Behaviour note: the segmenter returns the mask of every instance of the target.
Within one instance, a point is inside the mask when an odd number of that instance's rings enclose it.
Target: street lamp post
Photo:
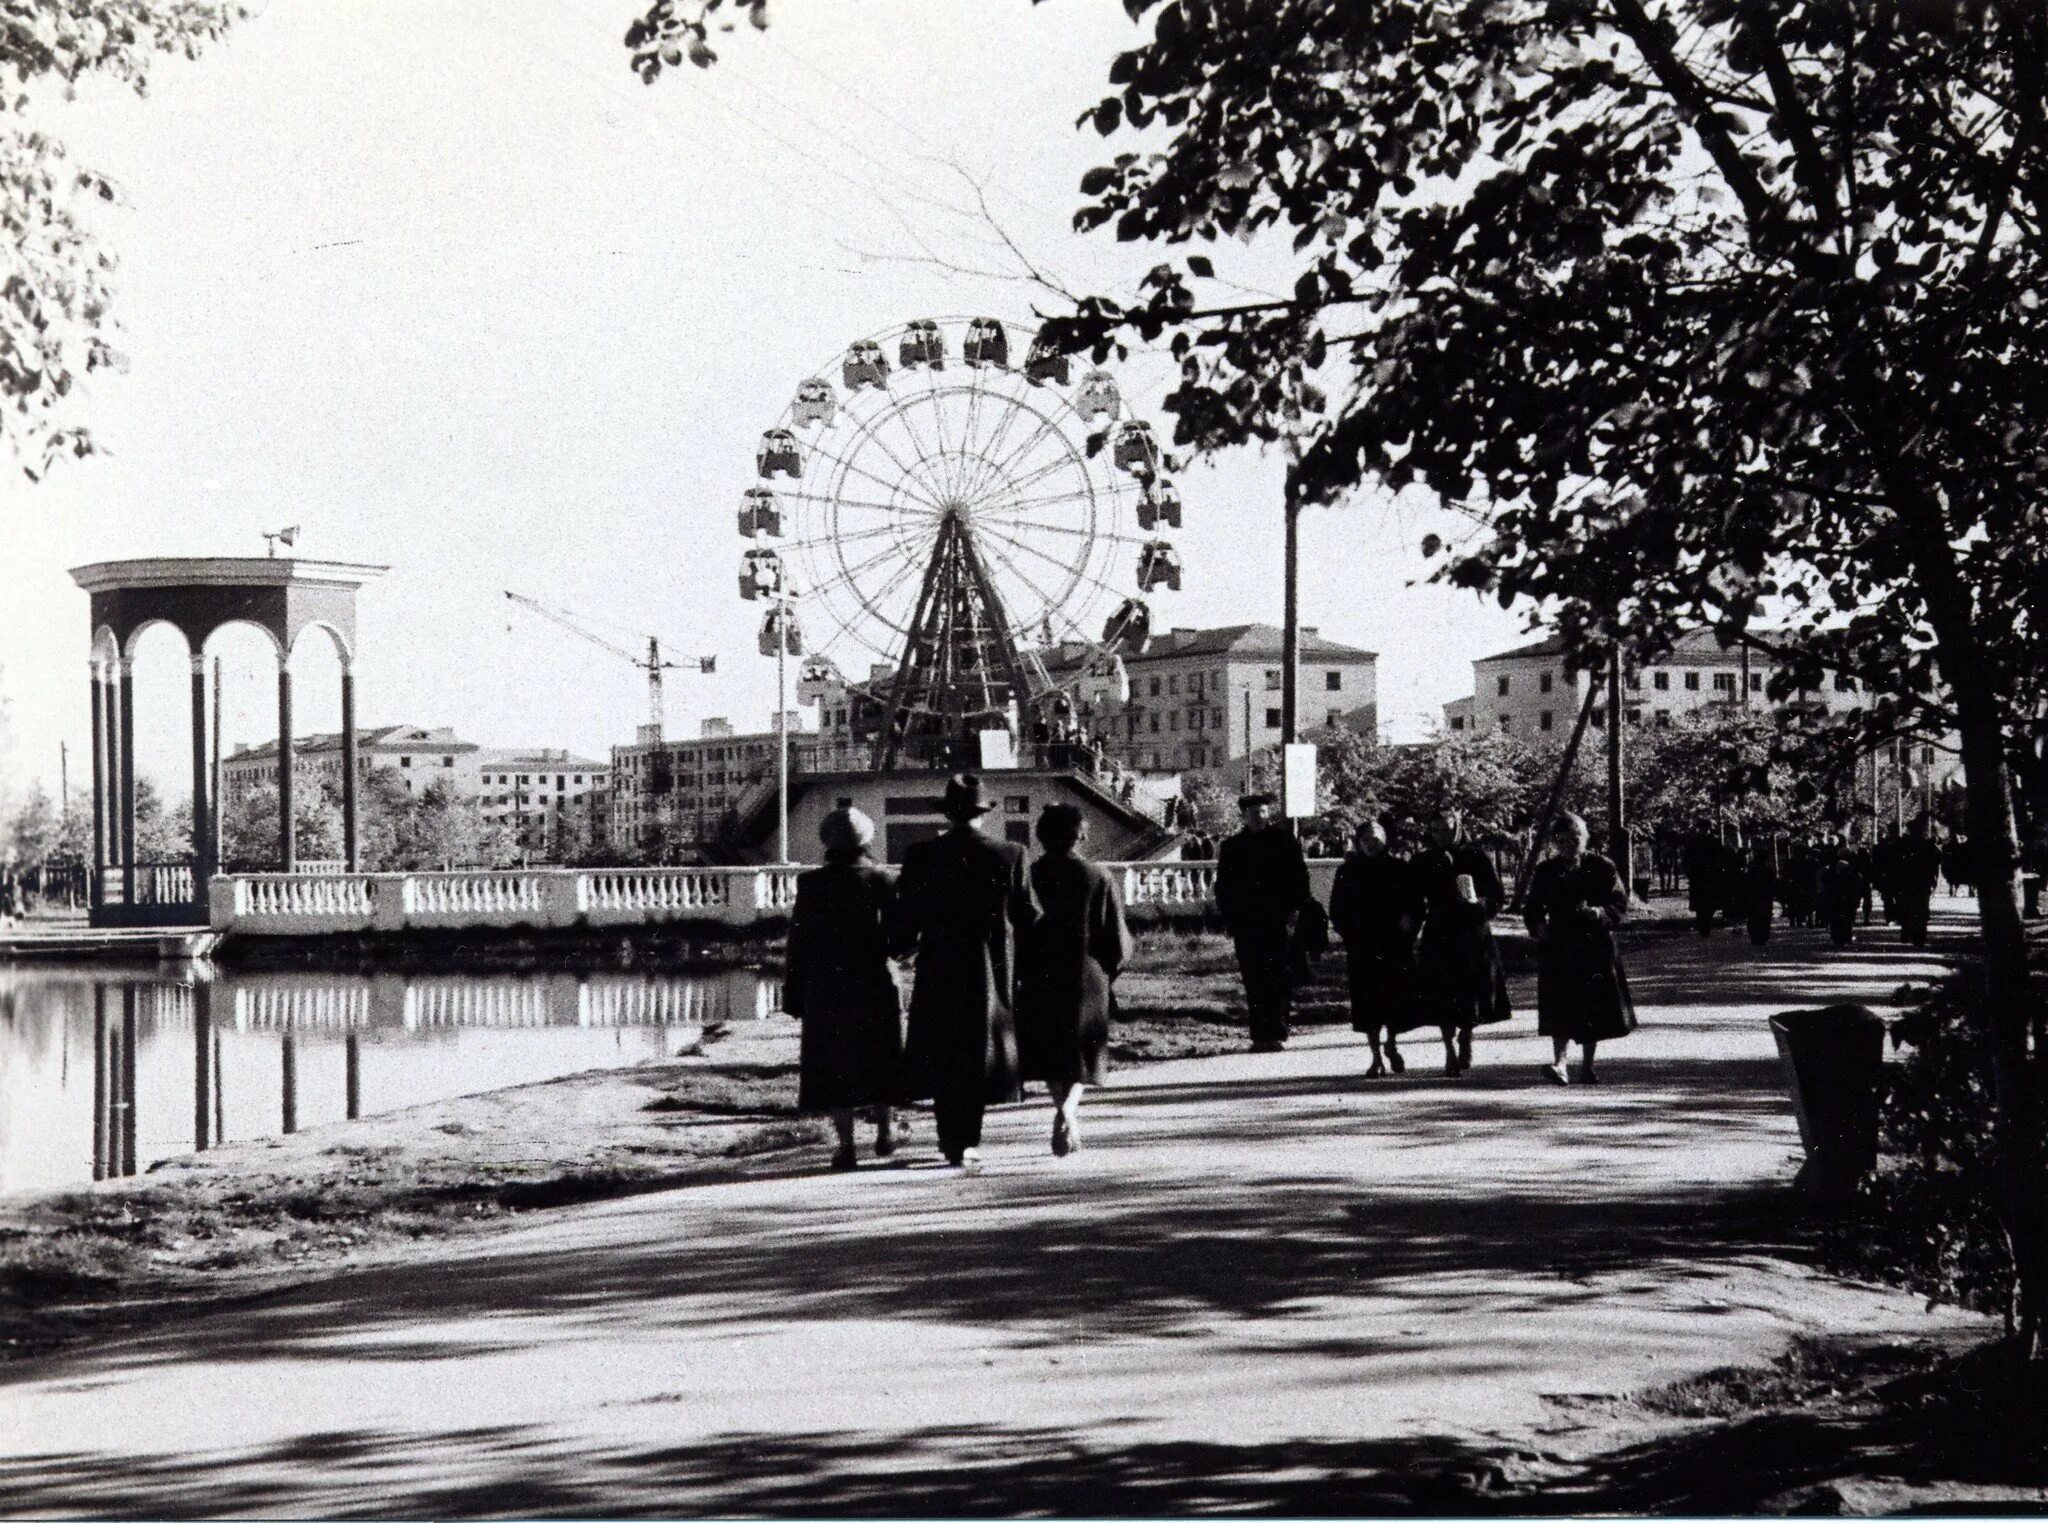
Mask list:
[[[777,577],[777,696],[776,729],[778,744],[778,823],[777,852],[779,865],[789,866],[789,745],[787,729],[788,708],[787,703],[786,667],[790,636],[787,580]]]

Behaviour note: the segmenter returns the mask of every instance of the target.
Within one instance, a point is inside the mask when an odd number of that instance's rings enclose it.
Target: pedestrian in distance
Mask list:
[[[828,813],[818,827],[826,864],[800,874],[787,947],[783,999],[785,1011],[801,1022],[798,1110],[830,1115],[839,1143],[831,1167],[848,1171],[856,1166],[855,1112],[872,1107],[875,1124],[875,1156],[888,1159],[896,1149],[892,1109],[901,1089],[902,1015],[899,993],[890,964],[890,937],[897,898],[895,877],[870,859],[873,822],[858,809],[842,807]]]
[[[1351,848],[1337,870],[1331,893],[1330,925],[1345,947],[1353,1030],[1365,1033],[1373,1053],[1368,1078],[1403,1072],[1406,1065],[1398,1047],[1398,1035],[1430,1023],[1417,986],[1416,942],[1427,907],[1422,884],[1412,864],[1392,851],[1382,823],[1367,819],[1356,828]]]
[[[1961,891],[1969,889],[1971,882],[1970,856],[1967,839],[1962,833],[1955,833],[1942,845],[1940,854],[1943,875],[1948,879],[1950,896],[1954,897]]]
[[[1087,1087],[1101,1083],[1103,1054],[1115,1008],[1113,984],[1132,947],[1118,894],[1106,871],[1080,854],[1086,824],[1077,806],[1057,802],[1042,810],[1035,832],[1044,852],[1029,871],[1040,917],[1019,937],[1019,973],[1016,1029],[1021,1077],[1046,1083],[1055,1105],[1050,1150],[1063,1157],[1080,1148],[1079,1105]]]
[[[1750,942],[1759,946],[1767,944],[1771,935],[1773,914],[1778,894],[1778,875],[1773,841],[1766,837],[1759,837],[1750,846],[1744,869],[1744,885],[1746,897],[1746,923]]]
[[[1598,1083],[1595,1059],[1598,1044],[1633,1033],[1638,1023],[1614,932],[1627,911],[1628,893],[1614,864],[1604,856],[1587,850],[1588,830],[1583,818],[1566,810],[1553,823],[1549,836],[1551,852],[1534,870],[1524,910],[1525,922],[1538,947],[1538,1031],[1553,1041],[1553,1061],[1546,1071],[1558,1085],[1571,1080],[1566,1060],[1571,1042],[1581,1045],[1581,1081]]]
[[[1216,853],[1215,901],[1233,943],[1246,993],[1249,1038],[1252,1052],[1280,1051],[1288,1039],[1292,991],[1292,930],[1299,911],[1312,894],[1305,861],[1296,837],[1270,817],[1271,795],[1250,793],[1239,800],[1241,829],[1222,843]]]
[[[1847,947],[1854,941],[1857,909],[1864,902],[1867,891],[1867,880],[1855,852],[1846,841],[1830,843],[1820,879],[1819,911],[1835,946]]]
[[[1428,825],[1428,845],[1413,859],[1427,906],[1417,949],[1420,992],[1444,1041],[1446,1075],[1458,1076],[1471,1067],[1474,1028],[1506,1021],[1512,1016],[1505,971],[1490,924],[1506,902],[1500,879],[1488,852],[1463,839],[1461,818],[1451,812]]]
[[[993,805],[983,801],[980,776],[961,772],[948,779],[941,807],[952,827],[936,837],[914,843],[905,851],[898,883],[899,916],[894,949],[916,957],[905,1054],[905,1074],[913,1098],[932,1100],[940,1151],[950,1164],[976,1174],[982,1165],[980,1148],[985,1107],[1020,1098],[1014,1026],[1016,936],[1032,927],[1038,916],[1020,846],[986,839],[978,826]]]
[[[1932,898],[1940,873],[1940,857],[1938,849],[1930,837],[1930,823],[1923,813],[1913,820],[1908,834],[1899,840],[1892,860],[1894,909],[1905,941],[1912,946],[1926,945]]]

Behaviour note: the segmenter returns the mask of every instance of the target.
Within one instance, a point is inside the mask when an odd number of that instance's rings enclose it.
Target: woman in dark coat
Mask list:
[[[897,1097],[902,1050],[901,1005],[889,962],[889,930],[896,903],[895,878],[867,856],[874,824],[859,810],[841,807],[826,815],[819,828],[827,864],[799,875],[786,956],[783,1008],[802,1023],[799,1063],[799,1110],[830,1113],[839,1139],[831,1167],[844,1171],[855,1167],[854,1110],[874,1106],[876,1121],[875,1155],[888,1158],[895,1150],[891,1104]]]
[[[1489,925],[1506,900],[1499,877],[1487,853],[1460,839],[1460,821],[1450,814],[1430,825],[1430,843],[1413,861],[1426,901],[1426,916],[1417,949],[1419,979],[1424,1000],[1444,1037],[1447,1074],[1456,1076],[1471,1066],[1472,1036],[1476,1026],[1506,1021],[1512,1016],[1504,967]]]
[[[1565,810],[1550,831],[1553,853],[1535,867],[1526,903],[1525,922],[1538,947],[1538,1030],[1552,1038],[1554,1061],[1547,1071],[1559,1085],[1571,1082],[1566,1063],[1568,1044],[1577,1041],[1582,1049],[1581,1077],[1586,1083],[1598,1082],[1594,1064],[1597,1043],[1630,1034],[1638,1024],[1614,932],[1626,912],[1627,894],[1615,865],[1604,856],[1586,851],[1587,826],[1580,816]]]
[[[1130,939],[1118,895],[1106,871],[1078,854],[1086,826],[1078,807],[1055,803],[1044,808],[1035,833],[1045,852],[1029,871],[1041,918],[1019,936],[1019,974],[1016,1025],[1020,1070],[1024,1078],[1045,1081],[1055,1103],[1051,1149],[1062,1157],[1079,1148],[1078,1108],[1086,1086],[1101,1083],[1101,1059],[1114,1009],[1113,981],[1130,952]]]
[[[1396,1041],[1399,1034],[1432,1022],[1418,994],[1415,945],[1426,907],[1421,881],[1410,863],[1391,852],[1383,825],[1369,819],[1357,827],[1352,848],[1338,868],[1331,893],[1329,916],[1332,929],[1345,944],[1353,1029],[1366,1034],[1373,1054],[1368,1077],[1380,1077],[1390,1065],[1397,1074],[1406,1067]]]

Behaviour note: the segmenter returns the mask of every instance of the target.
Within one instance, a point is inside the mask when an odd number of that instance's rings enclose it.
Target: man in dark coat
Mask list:
[[[1215,893],[1218,910],[1232,939],[1246,992],[1251,1051],[1268,1052],[1282,1050],[1289,1034],[1292,973],[1290,934],[1296,916],[1312,891],[1302,850],[1294,835],[1269,818],[1271,796],[1254,793],[1239,800],[1242,828],[1218,848]]]
[[[1932,897],[1940,872],[1940,853],[1929,835],[1929,823],[1923,814],[1915,819],[1908,835],[1899,840],[1892,859],[1893,902],[1904,939],[1911,945],[1925,945]]]
[[[1029,871],[1040,918],[1019,937],[1019,969],[1016,1029],[1022,1077],[1045,1082],[1055,1103],[1051,1148],[1062,1157],[1080,1147],[1078,1108],[1086,1086],[1101,1083],[1101,1060],[1114,1008],[1113,981],[1130,953],[1131,943],[1117,889],[1104,869],[1079,854],[1086,827],[1079,809],[1068,803],[1047,804],[1037,824],[1037,836],[1045,851]]]
[[[1554,1062],[1547,1070],[1557,1084],[1570,1083],[1565,1057],[1571,1041],[1582,1045],[1582,1081],[1598,1082],[1594,1062],[1597,1043],[1632,1033],[1638,1024],[1614,932],[1627,910],[1628,894],[1612,861],[1586,850],[1587,828],[1583,819],[1567,810],[1559,815],[1550,834],[1553,852],[1535,867],[1525,907],[1525,922],[1538,947],[1538,1030],[1553,1039]]]
[[[1368,1077],[1380,1077],[1390,1064],[1397,1074],[1406,1068],[1396,1040],[1400,1034],[1433,1021],[1419,997],[1416,970],[1416,940],[1427,907],[1421,881],[1412,864],[1391,852],[1383,825],[1368,819],[1356,830],[1352,848],[1338,868],[1331,894],[1330,925],[1345,946],[1353,1029],[1366,1034],[1373,1054]]]
[[[843,807],[826,814],[818,832],[826,850],[826,865],[800,874],[786,953],[783,1000],[785,1012],[801,1021],[798,1109],[808,1113],[830,1113],[839,1139],[832,1168],[845,1171],[855,1167],[854,1112],[863,1106],[876,1108],[876,1156],[886,1158],[895,1151],[891,1106],[899,1096],[902,1039],[900,997],[889,963],[889,939],[896,901],[895,877],[866,855],[875,827],[862,811]]]
[[[983,803],[979,776],[957,773],[947,784],[942,810],[953,827],[935,838],[915,843],[904,854],[899,880],[898,951],[916,951],[915,980],[909,1011],[906,1068],[914,1098],[932,1098],[940,1148],[949,1163],[978,1172],[984,1107],[1020,1098],[1014,1027],[1015,937],[1038,919],[1021,847],[984,838],[978,822],[994,805]]]
[[[1819,911],[1835,946],[1849,946],[1854,940],[1857,908],[1864,900],[1867,892],[1867,881],[1856,852],[1846,841],[1829,843],[1826,849],[1828,858],[1822,870],[1819,891]]]

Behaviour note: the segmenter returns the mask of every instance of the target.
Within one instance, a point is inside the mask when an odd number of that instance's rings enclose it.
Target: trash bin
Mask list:
[[[1794,1182],[1796,1188],[1824,1199],[1845,1199],[1876,1163],[1886,1021],[1865,1006],[1847,1005],[1788,1011],[1772,1016],[1769,1023],[1788,1079],[1806,1160]]]

